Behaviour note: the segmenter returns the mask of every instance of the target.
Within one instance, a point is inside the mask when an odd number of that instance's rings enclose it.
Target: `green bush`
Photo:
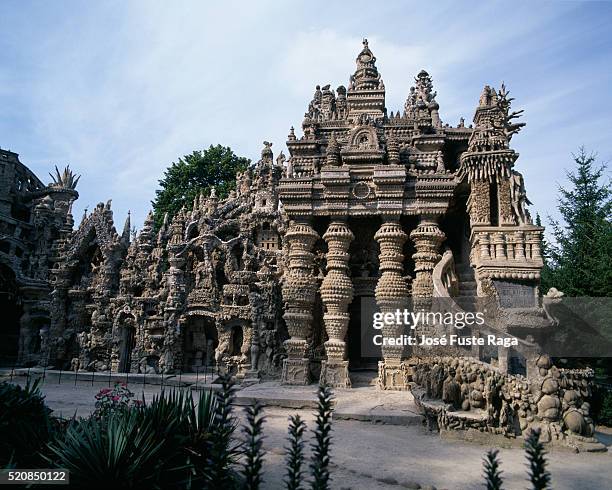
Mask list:
[[[592,412],[594,420],[597,424],[604,425],[612,428],[612,391],[598,385],[593,391],[592,404]]]
[[[42,462],[40,452],[44,449],[54,430],[54,425],[49,413],[53,412],[44,404],[44,397],[40,391],[40,380],[33,382],[28,381],[25,387],[6,382],[0,383],[0,467],[35,467]]]
[[[48,462],[57,467],[67,469],[70,473],[72,484],[81,488],[106,486],[112,488],[161,488],[162,475],[167,488],[177,487],[184,477],[184,468],[170,465],[172,454],[179,449],[173,437],[165,441],[159,437],[160,429],[154,426],[151,418],[145,421],[137,411],[111,413],[107,418],[100,419],[92,417],[83,421],[73,423],[68,427],[64,436],[50,443],[49,447],[51,454],[48,458]],[[175,420],[161,430],[171,433],[178,427]]]
[[[318,400],[314,433],[314,441],[311,446],[312,454],[310,467],[312,472],[312,484],[311,488],[314,490],[327,490],[330,488],[329,483],[330,475],[329,471],[331,439],[331,425],[333,409],[333,394],[331,388],[327,386],[320,386],[317,394]]]
[[[525,440],[525,449],[528,466],[528,479],[531,485],[529,490],[546,490],[550,488],[551,475],[546,469],[547,465],[545,448],[540,441],[541,430],[537,429],[530,431]],[[498,456],[498,450],[491,450],[486,453],[483,463],[484,468],[485,486],[486,490],[503,490],[503,480],[501,476],[500,463]]]
[[[285,483],[287,490],[299,490],[302,482],[302,477],[303,473],[302,468],[304,460],[304,448],[303,435],[306,428],[305,422],[297,414],[289,417],[290,423],[288,430],[288,434],[289,446],[285,448],[287,453],[286,462],[286,476]]]
[[[231,464],[235,463],[239,447],[230,439],[235,427],[231,419],[219,420],[216,415],[219,410],[219,397],[210,391],[201,391],[197,403],[190,392],[172,391],[162,392],[149,403],[112,411],[103,417],[93,416],[85,420],[73,421],[62,436],[57,438],[49,444],[50,455],[46,458],[47,464],[70,470],[72,482],[81,487],[99,487],[102,481],[105,487],[138,488],[200,488],[206,484],[210,473],[214,450],[224,455]],[[227,433],[227,445],[222,444],[217,436],[221,433]]]

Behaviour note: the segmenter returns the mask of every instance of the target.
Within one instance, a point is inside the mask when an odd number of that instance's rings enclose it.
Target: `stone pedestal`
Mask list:
[[[376,300],[380,310],[383,314],[406,308],[408,303],[408,287],[403,275],[403,246],[407,237],[398,220],[391,218],[386,218],[380,229],[376,233],[374,238],[380,244],[380,266],[381,276],[376,287],[375,294]],[[403,346],[392,346],[388,345],[382,347],[383,360],[379,362],[379,372],[378,385],[381,390],[402,390],[407,389],[408,378],[404,375],[405,371],[402,365],[406,354]],[[383,333],[384,337],[402,335],[402,327],[398,325],[383,326]]]
[[[345,338],[349,322],[348,306],[353,298],[353,287],[349,272],[348,262],[349,258],[348,249],[354,236],[344,220],[335,219],[330,224],[323,237],[328,244],[327,263],[327,273],[321,285],[321,296],[325,311],[323,317],[327,334],[329,339],[325,344],[327,360],[322,363],[320,379],[320,383],[335,387],[350,387],[351,383],[348,374],[348,361],[346,361],[346,345]]]
[[[312,313],[317,287],[316,279],[313,274],[314,258],[312,251],[318,235],[307,219],[291,222],[285,237],[289,249],[288,256],[288,269],[287,277],[282,289],[283,299],[286,305],[284,316],[290,338],[284,343],[288,358],[284,360],[281,380],[282,384],[295,384],[304,385],[309,383],[309,364],[306,351],[307,347],[306,339],[312,327],[313,318]]]
[[[384,361],[379,361],[379,366],[378,385],[380,389],[387,390],[410,390],[409,382],[412,380],[412,369],[406,361],[394,359],[388,359]]]
[[[349,361],[345,360],[344,361],[332,360],[333,361],[326,360],[321,361],[321,368],[320,383],[324,383],[329,386],[337,388],[351,388],[351,383],[348,370]]]
[[[309,360],[306,358],[299,359],[291,358],[287,358],[283,360],[281,380],[281,384],[292,385],[306,385],[310,383],[309,370]]]

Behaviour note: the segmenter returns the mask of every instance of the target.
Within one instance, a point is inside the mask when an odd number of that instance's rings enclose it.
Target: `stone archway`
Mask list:
[[[215,351],[219,344],[218,334],[214,317],[202,315],[194,315],[187,318],[183,339],[183,370],[189,372],[196,371],[215,364]]]
[[[133,361],[132,355],[136,344],[136,319],[132,312],[126,307],[127,311],[123,310],[116,317],[113,328],[114,350],[112,357],[113,371],[120,372],[131,372]]]
[[[119,366],[118,371],[125,373],[130,372],[130,369],[132,357],[132,351],[135,346],[135,330],[133,326],[128,324],[125,324],[119,327]]]

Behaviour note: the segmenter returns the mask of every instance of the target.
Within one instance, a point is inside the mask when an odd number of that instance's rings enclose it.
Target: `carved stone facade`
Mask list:
[[[155,231],[151,214],[138,235],[131,236],[129,215],[120,235],[115,229],[110,203],[98,205],[74,230],[69,208],[77,196],[74,177],[67,171],[46,187],[9,152],[2,151],[2,189],[0,193],[2,285],[18,284],[19,363],[98,371],[157,373],[195,372],[210,369],[231,371],[246,384],[263,377],[280,378],[281,383],[303,385],[317,380],[341,388],[351,387],[353,370],[371,370],[380,389],[404,390],[426,385],[426,394],[459,408],[496,409],[486,415],[483,427],[512,432],[511,417],[518,420],[519,431],[536,422],[564,420],[568,430],[588,438],[590,424],[584,400],[558,388],[554,399],[529,397],[525,388],[516,389],[525,405],[509,399],[513,386],[538,382],[538,339],[550,324],[538,303],[542,228],[532,225],[523,178],[514,168],[519,155],[509,147],[511,138],[523,125],[512,122],[521,112],[510,112],[511,99],[503,84],[500,90],[484,87],[471,127],[442,123],[431,76],[423,70],[416,77],[402,111],[387,113],[384,84],[366,39],[347,87],[317,86],[304,118],[300,137],[292,127],[287,140],[289,159],[281,152],[276,160],[267,141],[257,164],[237,176],[236,190],[222,200],[213,192],[202,195]],[[431,352],[387,345],[377,358],[362,354],[360,343],[368,299],[383,313],[411,307],[421,311],[432,307],[435,297],[458,301],[462,295],[493,301],[492,311],[520,310],[521,315],[499,315],[482,328],[510,334],[529,331],[529,339],[513,352],[456,352],[453,358],[441,360]],[[435,413],[440,425],[454,425],[447,409]],[[526,378],[510,373],[516,360],[523,362]],[[569,407],[552,415],[562,398]],[[487,358],[498,364],[473,368]],[[574,387],[581,374],[562,382]],[[402,334],[387,326],[386,337]],[[507,402],[492,402],[487,392]]]
[[[0,148],[0,310],[2,314],[2,328],[0,332],[0,359],[3,364],[30,364],[38,362],[48,343],[52,302],[52,292],[51,272],[60,260],[59,248],[64,240],[73,233],[72,203],[79,197],[75,189],[78,180],[67,167],[62,173],[56,169],[50,184],[46,185],[20,162],[17,154]]]

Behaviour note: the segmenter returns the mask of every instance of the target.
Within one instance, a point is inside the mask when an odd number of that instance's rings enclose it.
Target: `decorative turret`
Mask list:
[[[367,90],[380,88],[381,78],[379,73],[375,64],[376,59],[369,47],[367,39],[363,39],[363,49],[356,58],[357,68],[354,74],[351,78],[351,83],[350,88],[354,90]]]
[[[418,126],[424,129],[429,127],[440,128],[442,125],[439,115],[439,105],[435,99],[437,92],[433,91],[433,82],[431,77],[425,70],[421,70],[415,79],[415,86],[410,88],[410,93],[404,105],[404,116],[409,119],[415,120]]]
[[[144,223],[141,231],[138,238],[141,249],[145,249],[150,251],[154,245],[154,240],[155,236],[153,230],[154,223],[154,219],[152,211],[150,211],[147,216]]]
[[[385,102],[385,89],[379,72],[375,64],[376,59],[369,47],[367,39],[363,39],[363,48],[356,59],[357,67],[355,73],[351,76],[347,98],[348,114],[349,118],[358,118],[360,114],[367,114],[375,119],[383,117],[386,113]]]
[[[468,181],[477,180],[485,180],[493,182],[500,178],[510,178],[512,174],[512,168],[519,155],[508,146],[512,136],[526,124],[511,122],[520,116],[523,111],[510,112],[511,103],[513,99],[509,97],[509,93],[503,83],[498,93],[494,89],[487,85],[483,89],[474,118],[474,130],[468,144],[468,150],[462,157],[461,162],[463,172],[467,173]]]

